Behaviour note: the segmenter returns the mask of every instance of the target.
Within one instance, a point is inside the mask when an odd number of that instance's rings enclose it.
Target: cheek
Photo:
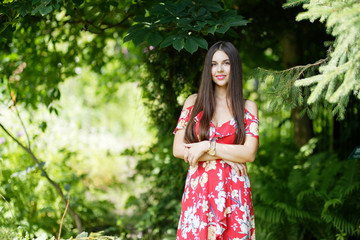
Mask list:
[[[225,65],[225,70],[230,73],[231,67],[230,65],[226,66]]]

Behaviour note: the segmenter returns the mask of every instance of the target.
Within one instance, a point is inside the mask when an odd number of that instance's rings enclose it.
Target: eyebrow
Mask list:
[[[228,59],[226,59],[221,62],[230,61],[229,59]],[[211,62],[215,62],[217,61],[213,61]]]

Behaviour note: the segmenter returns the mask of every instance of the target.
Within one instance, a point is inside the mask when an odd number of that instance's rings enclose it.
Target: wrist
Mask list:
[[[210,149],[210,146],[211,144],[209,140],[203,141],[204,142],[203,146],[204,144],[204,148],[203,153],[208,153]]]
[[[216,142],[213,138],[213,140],[209,141],[208,149],[207,153],[211,156],[215,156],[216,152]]]

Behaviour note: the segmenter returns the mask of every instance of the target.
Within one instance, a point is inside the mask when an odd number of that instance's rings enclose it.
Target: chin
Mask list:
[[[215,82],[215,84],[219,87],[226,87],[228,84],[228,82]]]

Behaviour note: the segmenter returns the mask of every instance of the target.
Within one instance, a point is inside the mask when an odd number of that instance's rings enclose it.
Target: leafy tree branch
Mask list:
[[[45,177],[48,181],[55,189],[61,198],[65,206],[67,205],[67,200],[59,184],[52,180],[45,170],[43,166],[44,166],[44,162],[40,161],[29,147],[25,146],[15,137],[8,131],[2,123],[0,123],[0,126],[5,133],[14,141],[24,150],[28,153],[36,165],[41,171],[41,175]],[[76,212],[69,206],[68,209],[70,214],[74,220],[76,224],[79,233],[82,232],[82,223],[80,218]]]

